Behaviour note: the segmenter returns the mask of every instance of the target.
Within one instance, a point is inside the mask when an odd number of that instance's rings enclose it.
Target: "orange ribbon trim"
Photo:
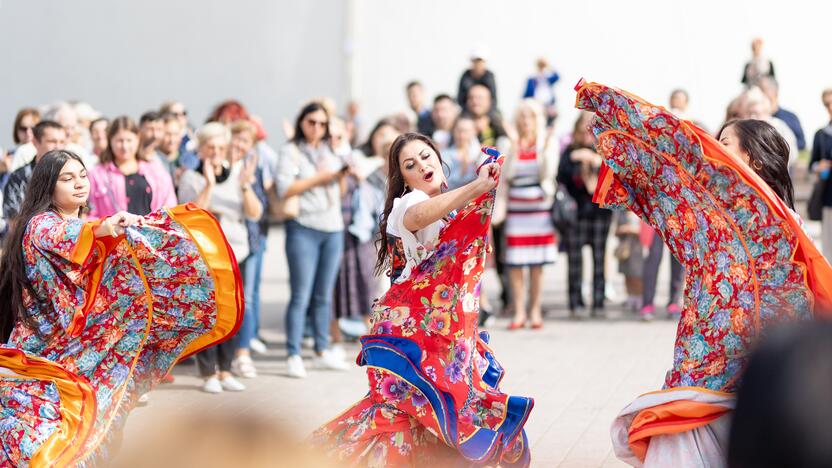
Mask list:
[[[5,367],[25,379],[48,381],[54,383],[58,390],[61,421],[59,429],[55,430],[33,456],[30,462],[31,466],[70,466],[76,459],[77,455],[81,452],[92,429],[92,425],[95,419],[96,405],[95,395],[88,381],[70,372],[52,361],[27,355],[21,351],[9,348],[0,348],[0,366]]]

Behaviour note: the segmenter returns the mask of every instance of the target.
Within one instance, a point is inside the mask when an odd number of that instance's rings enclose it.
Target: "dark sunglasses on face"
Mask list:
[[[328,124],[326,121],[317,121],[313,119],[306,119],[305,122],[309,125],[317,127],[325,128]]]
[[[17,127],[17,130],[20,132],[25,132],[31,130],[33,130],[34,127],[29,127],[21,125]]]

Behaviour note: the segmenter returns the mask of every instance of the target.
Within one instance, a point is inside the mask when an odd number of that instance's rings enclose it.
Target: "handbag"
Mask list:
[[[293,196],[279,198],[273,200],[271,214],[273,219],[278,222],[283,222],[297,218],[300,213],[300,199],[298,194]],[[295,144],[289,143],[289,149],[293,164],[297,168],[299,164],[300,155],[299,150]]]
[[[829,177],[825,179],[819,178],[815,184],[809,198],[807,206],[808,218],[812,221],[818,221],[822,220],[823,202],[823,196],[828,183]]]
[[[576,223],[578,215],[578,209],[577,204],[573,197],[569,194],[564,185],[558,184],[555,194],[551,212],[552,221],[556,229],[562,233]]]

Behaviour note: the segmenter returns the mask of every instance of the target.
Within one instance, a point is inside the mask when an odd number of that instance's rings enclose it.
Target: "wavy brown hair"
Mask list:
[[[374,274],[379,275],[383,273],[387,274],[390,266],[390,254],[387,247],[388,241],[387,228],[389,215],[393,207],[394,200],[401,197],[411,190],[405,183],[399,163],[399,157],[404,147],[412,141],[421,141],[431,148],[437,155],[441,166],[446,166],[436,145],[430,138],[419,133],[409,132],[397,137],[390,148],[388,159],[387,193],[383,212],[380,218],[379,231],[379,237],[376,242],[377,252],[377,260]]]

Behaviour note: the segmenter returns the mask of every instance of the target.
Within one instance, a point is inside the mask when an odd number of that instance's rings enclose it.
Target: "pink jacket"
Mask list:
[[[113,163],[98,164],[89,171],[90,188],[89,203],[91,210],[89,214],[90,218],[100,218],[112,215],[119,211],[126,210],[128,205],[125,187],[125,177]],[[146,162],[139,160],[138,165],[138,173],[144,176],[152,193],[151,208],[152,212],[164,206],[175,206],[177,202],[175,191],[168,171],[157,161]]]

